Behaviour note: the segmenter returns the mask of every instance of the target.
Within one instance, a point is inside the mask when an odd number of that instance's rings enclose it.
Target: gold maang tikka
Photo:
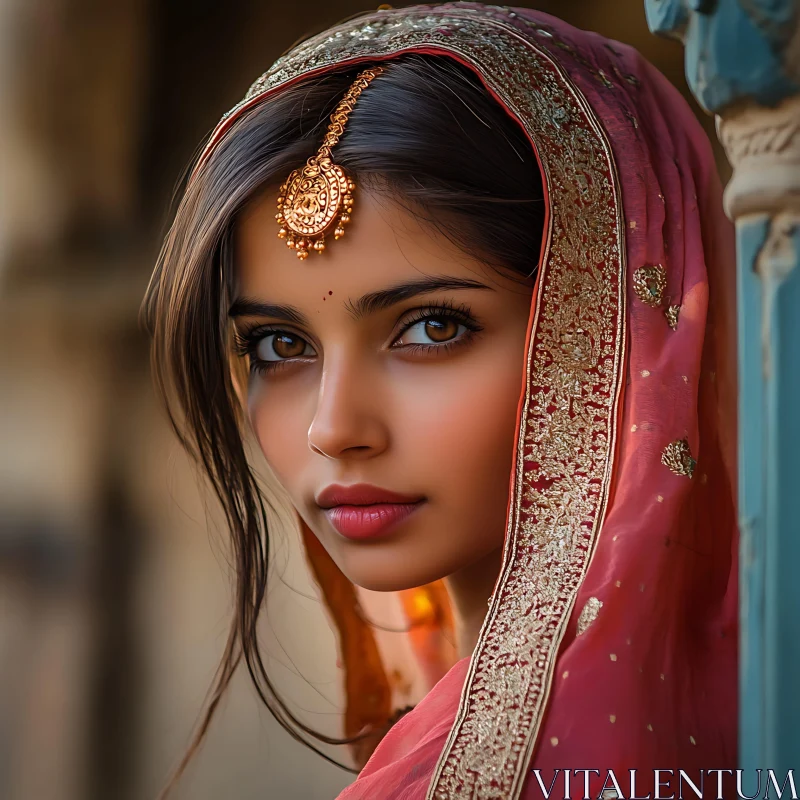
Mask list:
[[[331,121],[321,147],[315,155],[309,158],[304,167],[294,170],[280,188],[276,218],[280,227],[278,234],[301,260],[307,258],[311,249],[320,254],[325,250],[325,234],[333,227],[335,240],[344,236],[344,225],[350,221],[353,205],[353,195],[356,185],[343,168],[332,162],[331,150],[338,142],[356,100],[373,79],[383,71],[384,67],[374,67],[361,72],[331,116]]]

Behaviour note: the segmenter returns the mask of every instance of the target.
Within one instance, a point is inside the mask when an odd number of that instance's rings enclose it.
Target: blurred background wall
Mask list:
[[[224,645],[231,599],[223,526],[196,473],[176,446],[151,389],[146,341],[137,326],[138,307],[156,254],[176,180],[220,115],[241,98],[248,85],[292,42],[370,7],[351,0],[306,0],[302,3],[239,0],[1,0],[0,16],[0,800],[151,800],[187,741]],[[273,798],[307,800],[332,798],[352,777],[292,740],[259,705],[245,675],[240,675],[176,797],[201,800]],[[337,736],[341,695],[333,635],[304,569],[296,538],[287,535],[277,542],[264,644],[267,667],[282,691],[309,723]],[[687,95],[679,44],[653,38],[646,29],[642,0],[544,0],[530,5],[636,46]],[[343,749],[329,748],[330,754],[347,761]]]

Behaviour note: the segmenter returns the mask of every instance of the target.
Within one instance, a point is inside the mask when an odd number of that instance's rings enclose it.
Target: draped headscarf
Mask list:
[[[342,66],[377,63],[410,52],[449,56],[475,71],[489,92],[526,131],[543,175],[547,207],[545,232],[529,321],[502,566],[473,655],[457,660],[448,636],[453,620],[440,582],[399,594],[412,630],[411,652],[430,692],[389,730],[340,800],[446,800],[543,797],[556,776],[552,797],[564,796],[563,770],[587,770],[591,796],[617,796],[606,782],[608,769],[624,781],[623,796],[628,796],[628,770],[637,769],[637,794],[654,791],[653,770],[682,770],[696,782],[699,769],[735,768],[737,752],[737,536],[735,501],[735,346],[732,231],[722,212],[721,191],[708,139],[678,91],[633,49],[537,12],[467,2],[372,12],[337,26],[297,46],[274,64],[217,126],[199,162],[209,158],[233,120],[250,107],[294,83]],[[390,719],[402,668],[392,664],[368,623],[364,600],[306,528],[304,535],[308,559],[339,632],[347,695],[345,734]],[[583,773],[572,777],[571,796],[583,797]]]

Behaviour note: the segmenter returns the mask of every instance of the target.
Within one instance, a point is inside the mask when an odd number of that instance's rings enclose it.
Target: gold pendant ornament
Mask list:
[[[353,195],[356,185],[343,168],[332,161],[331,150],[338,142],[348,118],[358,97],[374,78],[384,71],[384,67],[374,67],[361,72],[331,116],[331,122],[319,151],[309,159],[304,167],[294,170],[280,188],[276,218],[280,227],[278,234],[302,261],[313,250],[320,254],[326,249],[325,236],[332,227],[335,240],[344,236],[344,227],[350,220],[353,207]]]

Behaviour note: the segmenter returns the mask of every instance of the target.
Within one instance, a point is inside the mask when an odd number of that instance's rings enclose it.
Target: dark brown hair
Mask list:
[[[253,107],[238,118],[186,187],[164,243],[142,307],[142,318],[151,335],[154,378],[180,442],[203,468],[222,507],[229,526],[236,569],[236,606],[224,653],[201,722],[170,786],[174,784],[203,738],[221,698],[239,664],[243,661],[260,696],[280,724],[294,737],[330,761],[349,770],[309,742],[308,736],[328,744],[343,744],[360,738],[336,739],[311,730],[291,713],[269,680],[257,645],[256,626],[264,601],[270,552],[267,525],[267,504],[245,454],[244,421],[232,367],[232,329],[228,318],[235,268],[231,242],[238,215],[259,194],[278,185],[319,148],[330,114],[364,64],[300,82]],[[530,280],[538,263],[544,218],[543,188],[535,155],[521,126],[494,100],[473,71],[448,57],[408,54],[385,63],[386,69],[359,98],[333,156],[360,184],[385,193],[472,256],[504,273]]]

